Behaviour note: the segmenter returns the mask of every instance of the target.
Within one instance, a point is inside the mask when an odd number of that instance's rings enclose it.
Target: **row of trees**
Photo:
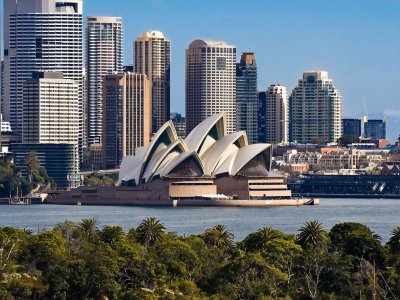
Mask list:
[[[10,161],[0,161],[0,197],[5,197],[14,196],[18,193],[20,195],[25,195],[42,185],[48,186],[54,188],[55,184],[52,178],[49,177],[45,168],[41,166],[39,161],[35,152],[29,152],[20,164],[20,168]]]
[[[395,228],[388,243],[382,245],[380,238],[366,226],[356,223],[340,223],[327,232],[318,221],[309,221],[301,227],[297,235],[286,234],[270,227],[265,227],[249,234],[243,241],[235,242],[232,234],[224,225],[217,225],[198,235],[182,236],[167,231],[161,222],[153,218],[147,218],[136,228],[132,228],[126,233],[118,226],[104,226],[100,231],[95,220],[85,219],[78,223],[67,221],[59,224],[52,230],[33,234],[28,230],[6,227],[0,228],[0,299],[303,299],[400,299],[400,227]]]

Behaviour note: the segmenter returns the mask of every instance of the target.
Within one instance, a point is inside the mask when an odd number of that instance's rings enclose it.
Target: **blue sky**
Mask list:
[[[265,89],[268,85],[278,82],[286,86],[289,92],[295,86],[303,71],[313,69],[327,70],[344,99],[344,117],[360,117],[367,112],[370,118],[388,117],[388,137],[393,140],[400,132],[400,0],[242,0],[203,0],[199,1],[187,0],[84,0],[84,15],[111,15],[123,17],[125,36],[125,63],[132,64],[132,42],[142,32],[150,29],[161,30],[172,43],[171,66],[171,110],[184,113],[185,63],[185,49],[192,40],[199,38],[220,39],[237,46],[238,53],[250,50],[255,52],[257,57],[259,80],[259,89]]]

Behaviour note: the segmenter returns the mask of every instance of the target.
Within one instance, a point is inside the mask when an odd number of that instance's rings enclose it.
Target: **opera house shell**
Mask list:
[[[249,144],[245,131],[226,134],[226,118],[224,112],[206,119],[193,129],[185,140],[178,137],[172,121],[165,123],[154,136],[147,147],[137,148],[134,156],[124,156],[120,169],[118,186],[112,187],[80,187],[62,196],[50,199],[50,203],[68,203],[75,200],[85,204],[133,205],[212,206],[258,206],[281,205],[300,205],[307,204],[307,199],[293,199],[290,191],[284,183],[284,179],[271,173],[272,148],[270,144]]]
[[[172,121],[165,123],[156,134],[148,147],[136,149],[136,156],[125,156],[121,165],[119,181],[121,185],[132,185],[137,186],[162,178],[170,179],[175,178],[210,178],[226,176],[267,177],[271,164],[271,144],[248,144],[246,133],[242,131],[226,135],[225,114],[221,113],[207,119],[201,123],[183,140],[178,137]]]

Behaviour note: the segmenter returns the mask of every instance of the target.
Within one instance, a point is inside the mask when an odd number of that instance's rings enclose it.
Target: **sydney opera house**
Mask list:
[[[161,205],[182,206],[186,205],[215,206],[258,206],[281,205],[300,205],[307,204],[307,199],[293,199],[290,191],[284,183],[284,179],[271,173],[271,164],[272,150],[270,144],[248,144],[246,133],[242,131],[226,135],[226,118],[224,113],[220,113],[205,120],[192,130],[185,140],[178,137],[172,121],[165,123],[154,136],[147,147],[137,148],[134,156],[127,156],[123,159],[120,170],[118,187],[81,187],[57,197],[48,199],[50,203],[69,203],[78,201],[84,204],[141,205]]]

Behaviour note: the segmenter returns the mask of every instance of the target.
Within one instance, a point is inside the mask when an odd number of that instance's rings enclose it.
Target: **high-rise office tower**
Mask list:
[[[184,117],[180,114],[175,112],[171,112],[170,117],[170,118],[173,123],[177,133],[178,137],[185,139],[186,137],[186,122],[185,117]]]
[[[79,86],[75,81],[63,78],[63,74],[54,72],[33,72],[32,78],[24,82],[23,89],[23,112],[20,117],[22,121],[22,143],[66,143],[78,145],[79,131]]]
[[[370,138],[374,140],[386,139],[386,118],[382,119],[367,119],[367,117],[364,117],[363,124],[364,122],[364,134],[363,134],[365,138]]]
[[[328,73],[325,71],[308,71],[303,73],[303,78],[298,81],[298,85],[294,88],[289,99],[290,129],[289,128],[290,141],[296,141],[300,143],[315,143],[334,142],[342,136],[342,97],[339,91],[333,84],[332,80],[328,78]]]
[[[123,157],[127,155],[135,155],[135,148],[146,146],[149,144],[152,134],[151,91],[150,82],[146,75],[134,73],[119,73],[121,74],[107,75],[103,81],[103,132],[102,134],[103,168],[114,168],[119,167]]]
[[[257,71],[256,58],[254,53],[246,52],[241,55],[240,62],[236,64],[236,114],[237,116],[236,131],[246,131],[248,137],[249,143],[256,143],[258,139],[258,107],[257,84]]]
[[[190,133],[200,122],[211,116],[221,112],[225,112],[227,117],[227,133],[233,133],[236,129],[236,47],[228,44],[222,41],[202,40],[196,40],[191,43],[186,51],[186,134]]]
[[[343,136],[361,137],[361,119],[350,119],[344,118],[346,119],[342,119],[343,132]]]
[[[83,61],[82,52],[82,0],[70,0],[66,1],[54,0],[4,0],[4,41],[5,83],[4,118],[10,121],[13,131],[18,134],[22,134],[23,89],[23,85],[26,80],[30,79],[33,71],[54,71],[63,73],[65,79],[74,80],[78,86],[79,130],[80,145],[82,145],[82,65]]]
[[[41,165],[46,166],[50,176],[54,176],[55,181],[59,187],[74,187],[78,185],[80,181],[79,170],[79,154],[78,150],[80,122],[79,109],[79,84],[73,80],[67,79],[63,79],[63,74],[55,72],[33,72],[32,78],[24,82],[23,89],[23,111],[20,117],[22,121],[22,144],[16,144],[13,151],[18,164],[20,157],[33,150],[38,154]]]
[[[162,32],[156,31],[147,31],[137,38],[134,44],[134,51],[133,68],[136,73],[146,74],[150,82],[151,90],[152,112],[152,132],[156,133],[163,124],[169,120],[170,114],[170,41],[166,40]]]
[[[102,81],[105,75],[111,74],[116,72],[119,73],[123,71],[123,36],[122,19],[119,17],[87,17],[86,22],[86,60],[87,82],[87,116],[88,144],[101,143],[102,123]]]
[[[260,109],[259,114],[260,114],[259,135],[260,142],[276,144],[288,142],[289,128],[289,106],[286,88],[283,86],[278,84],[274,84],[269,86],[266,92],[259,92]]]

